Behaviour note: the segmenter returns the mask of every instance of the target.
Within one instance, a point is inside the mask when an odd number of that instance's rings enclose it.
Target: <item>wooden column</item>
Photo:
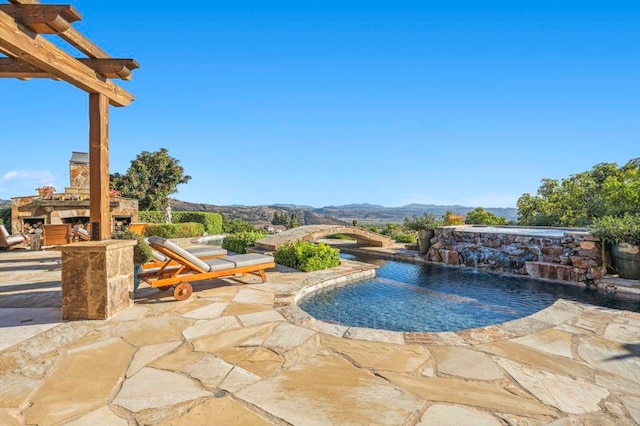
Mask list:
[[[89,135],[90,187],[90,206],[91,240],[108,240],[111,234],[109,196],[109,169],[108,160],[109,156],[108,135],[108,118],[109,98],[103,94],[95,93],[89,93],[89,110],[90,128]]]

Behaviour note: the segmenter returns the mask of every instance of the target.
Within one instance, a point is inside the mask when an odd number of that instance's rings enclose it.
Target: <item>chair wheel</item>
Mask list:
[[[160,286],[156,287],[161,291],[165,291],[168,290],[173,287],[169,285],[170,286]]]
[[[188,283],[179,283],[174,289],[174,298],[179,301],[189,298],[193,291],[192,286]]]

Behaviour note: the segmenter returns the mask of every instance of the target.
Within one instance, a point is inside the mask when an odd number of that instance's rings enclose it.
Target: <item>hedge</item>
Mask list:
[[[139,218],[140,222],[151,223],[164,223],[164,213],[159,211],[139,211]]]
[[[335,267],[340,264],[339,254],[339,250],[321,243],[317,244],[301,241],[297,241],[294,243],[287,243],[279,247],[274,254],[274,259],[276,263],[306,272],[320,270]]]
[[[175,224],[180,223],[193,222],[202,224],[204,231],[210,234],[220,234],[222,231],[222,217],[219,213],[201,212],[196,212],[176,211],[172,213],[172,222]],[[141,222],[152,223],[156,223],[160,224],[164,223],[164,213],[159,211],[139,211],[139,219]]]
[[[241,232],[225,236],[222,244],[222,248],[231,251],[241,254],[246,253],[246,247],[253,246],[256,241],[263,238],[265,235],[265,233],[261,231],[249,231],[247,232]]]
[[[202,236],[204,232],[204,226],[200,223],[195,223],[191,222],[189,223],[163,224],[149,223],[145,226],[144,233],[144,237],[155,236],[163,238],[185,238]]]

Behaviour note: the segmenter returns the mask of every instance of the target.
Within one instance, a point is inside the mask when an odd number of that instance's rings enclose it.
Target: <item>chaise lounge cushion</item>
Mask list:
[[[236,268],[272,263],[274,258],[259,254],[246,254],[230,256],[215,259],[203,260],[199,259],[195,255],[170,241],[163,238],[151,236],[148,240],[149,244],[154,244],[165,247],[171,250],[178,255],[192,263],[193,265],[206,272],[210,272]],[[165,255],[158,253],[161,257]]]
[[[197,257],[211,256],[215,255],[219,255],[223,256],[227,254],[227,250],[220,248],[210,246],[208,247],[185,247],[185,250],[191,254]]]
[[[187,260],[195,266],[203,271],[208,272],[210,268],[205,262],[199,259],[185,250],[181,247],[174,243],[166,239],[154,236],[150,236],[148,240],[150,244],[155,244],[159,246],[163,246],[172,251],[177,255]]]
[[[208,247],[192,247],[182,248],[187,252],[197,257],[223,256],[227,254],[227,252],[225,249],[213,247]],[[160,262],[166,262],[170,260],[167,256],[152,249],[152,255],[154,260]],[[150,242],[150,238],[154,238],[153,241],[157,242],[159,237],[148,237],[144,239],[148,243]],[[163,240],[170,243],[174,246],[178,247],[178,246],[170,242],[171,241]]]
[[[234,268],[235,266],[234,262],[230,261],[225,258],[219,258],[217,259],[211,259],[205,261],[208,267],[207,272],[220,271]]]
[[[240,255],[226,256],[221,258],[208,260],[205,261],[210,267],[209,271],[215,271],[227,269],[251,266],[265,264],[273,262],[273,258],[272,257],[259,254],[242,254]]]
[[[10,235],[4,226],[5,225],[0,225],[0,248],[8,248],[14,245],[28,242],[28,240],[23,234],[19,233],[14,234]]]

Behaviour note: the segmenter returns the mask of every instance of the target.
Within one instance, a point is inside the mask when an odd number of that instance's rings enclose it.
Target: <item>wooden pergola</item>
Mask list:
[[[68,82],[89,94],[90,211],[91,233],[92,240],[105,240],[110,238],[109,197],[109,154],[108,131],[109,105],[124,107],[134,100],[134,96],[109,80],[112,79],[131,80],[132,70],[139,67],[134,59],[114,59],[72,27],[72,23],[81,19],[81,15],[70,5],[40,4],[38,0],[9,0],[8,4],[0,4],[0,77],[27,80],[33,78],[49,78]],[[56,34],[87,57],[74,57],[45,38],[40,34]]]

